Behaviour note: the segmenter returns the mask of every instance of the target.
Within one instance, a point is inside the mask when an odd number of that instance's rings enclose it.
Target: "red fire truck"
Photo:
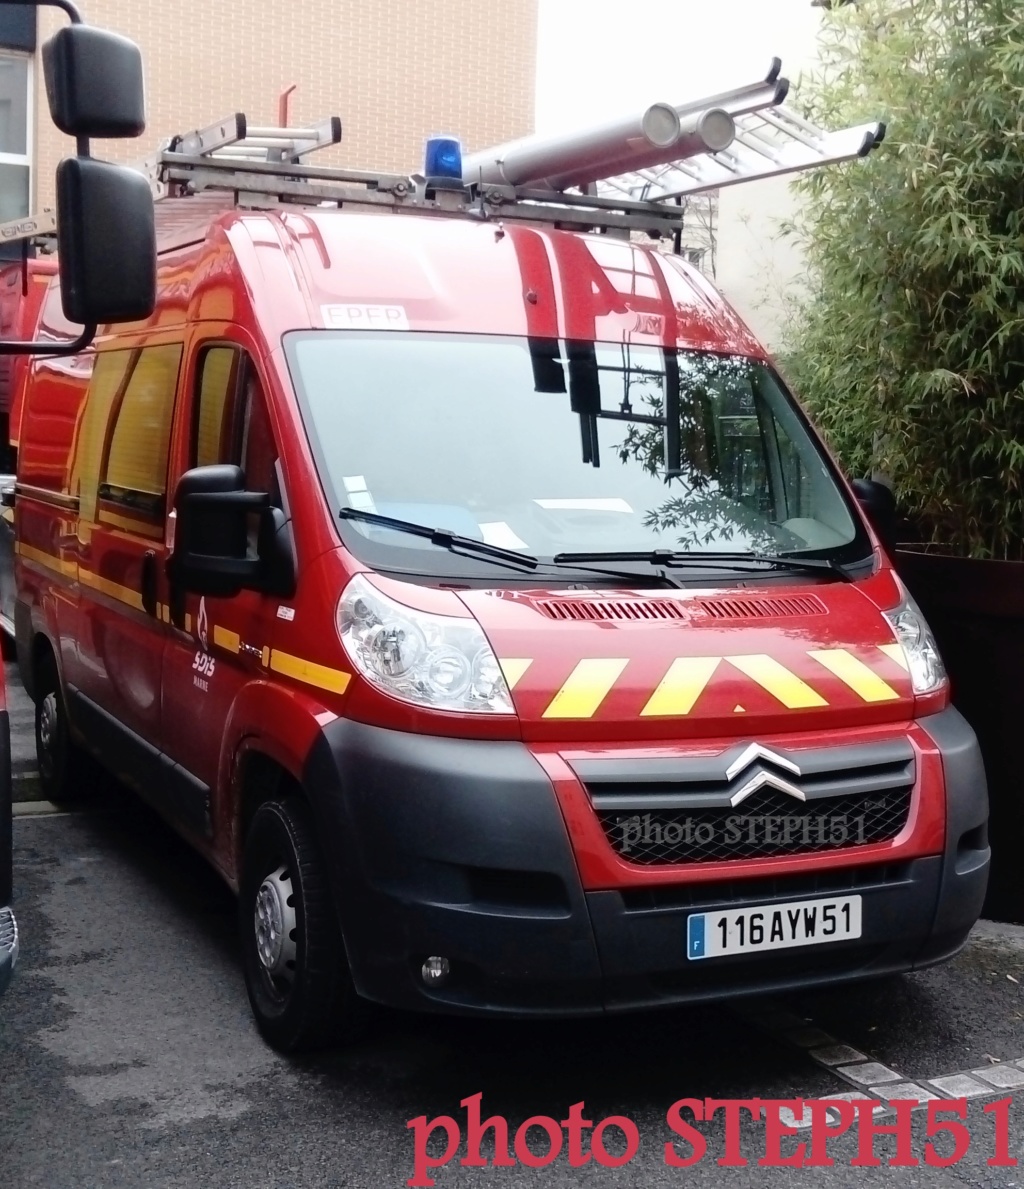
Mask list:
[[[337,120],[309,129],[253,129],[239,116],[173,141],[153,164],[160,238],[157,306],[151,318],[101,330],[90,352],[31,363],[18,447],[16,636],[23,677],[36,703],[40,771],[52,798],[69,797],[90,754],[144,795],[238,890],[244,972],[256,1021],[270,1043],[287,1050],[355,1033],[369,1003],[469,1014],[594,1014],[839,982],[915,969],[955,954],[981,909],[989,859],[985,781],[973,733],[954,709],[933,640],[861,507],[879,492],[847,483],[761,348],[709,283],[677,255],[682,194],[867,153],[881,140],[877,125],[827,135],[781,108],[776,65],[766,79],[689,105],[661,105],[584,137],[510,144],[463,160],[456,141],[431,141],[422,174],[402,177],[308,166],[304,153],[341,135]],[[53,342],[72,337],[55,280],[38,331]]]

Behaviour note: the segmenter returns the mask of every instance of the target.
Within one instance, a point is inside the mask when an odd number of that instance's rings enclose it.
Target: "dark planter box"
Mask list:
[[[1024,923],[1024,563],[968,559],[907,549],[896,550],[896,567],[933,628],[952,683],[953,702],[974,728],[981,746],[988,780],[991,810],[990,835],[993,851],[993,866],[984,912],[985,917]]]

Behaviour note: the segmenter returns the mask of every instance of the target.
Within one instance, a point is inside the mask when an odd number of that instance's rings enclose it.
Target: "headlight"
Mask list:
[[[357,669],[374,685],[400,699],[438,710],[514,714],[510,693],[497,660],[478,623],[470,618],[458,618],[421,612],[398,603],[376,590],[364,577],[356,575],[348,585],[337,607],[337,625],[344,647]]]
[[[914,600],[904,591],[903,601],[895,608],[883,614],[893,629],[906,657],[915,695],[935,692],[948,678],[932,633]]]

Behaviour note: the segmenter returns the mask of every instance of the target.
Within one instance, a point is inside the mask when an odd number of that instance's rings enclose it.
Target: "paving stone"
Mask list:
[[[1012,1064],[1001,1064],[970,1071],[972,1077],[977,1078],[995,1087],[1003,1089],[1010,1089],[1024,1086],[1024,1069]]]
[[[810,1053],[811,1057],[823,1064],[831,1067],[859,1062],[868,1062],[869,1058],[864,1054],[850,1046],[841,1044],[835,1044],[831,1046],[812,1049]]]
[[[897,1083],[871,1087],[870,1094],[891,1102],[894,1099],[903,1099],[918,1100],[921,1104],[931,1100],[937,1100],[939,1096],[927,1088],[912,1082],[899,1082]]]
[[[878,1062],[868,1062],[858,1065],[840,1066],[836,1071],[841,1075],[864,1086],[872,1086],[888,1082],[896,1082],[901,1080],[901,1075]]]
[[[811,1112],[805,1107],[801,1116],[799,1119],[793,1110],[787,1107],[779,1107],[779,1117],[782,1124],[787,1127],[803,1129],[808,1129],[811,1125]]]
[[[960,1073],[929,1080],[929,1084],[951,1098],[969,1098],[992,1094],[992,1087],[979,1081],[967,1073]]]

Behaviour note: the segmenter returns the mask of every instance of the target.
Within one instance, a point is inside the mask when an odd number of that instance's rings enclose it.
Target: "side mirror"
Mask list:
[[[212,465],[192,469],[183,474],[178,484],[174,500],[176,519],[173,551],[168,561],[168,575],[172,584],[183,590],[218,597],[233,597],[245,588],[259,587],[262,566],[259,557],[250,555],[248,547],[250,519],[253,515],[261,516],[271,507],[268,494],[245,491],[243,470],[234,465]]]
[[[897,518],[895,497],[890,489],[878,481],[867,479],[855,479],[850,483],[862,509],[875,530],[884,548],[890,555],[894,553],[896,544]]]
[[[156,295],[156,236],[152,195],[146,178],[131,169],[85,157],[64,158],[57,170],[58,258],[64,314],[70,322],[87,326],[136,320],[148,316],[154,308]]]
[[[62,133],[74,137],[118,138],[139,136],[145,129],[145,101],[142,57],[138,47],[125,37],[80,23],[60,28],[43,46],[42,53],[46,92],[52,120]]]

